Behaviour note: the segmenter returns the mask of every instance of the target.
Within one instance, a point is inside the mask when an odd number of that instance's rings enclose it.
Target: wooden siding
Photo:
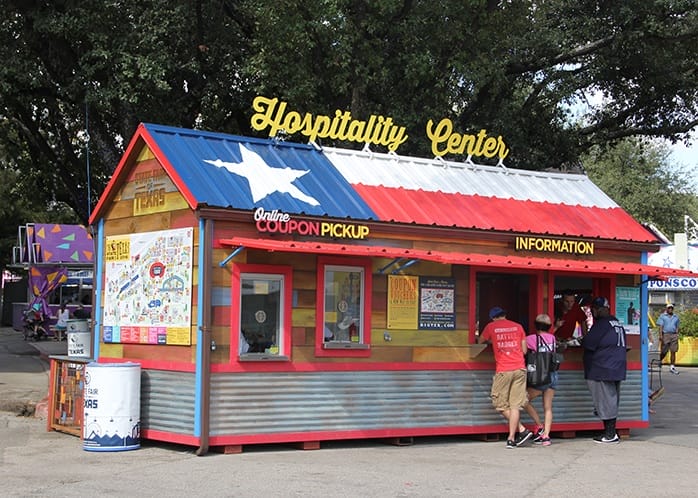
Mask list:
[[[191,227],[193,228],[192,275],[192,295],[191,312],[192,320],[190,328],[191,346],[140,344],[120,344],[100,343],[100,356],[107,358],[126,358],[136,360],[146,360],[158,362],[195,363],[196,359],[198,296],[199,271],[198,267],[199,247],[199,238],[198,221],[195,214],[188,206],[182,195],[176,191],[172,191],[172,186],[168,179],[163,177],[165,173],[146,148],[139,155],[139,162],[135,165],[127,180],[121,187],[105,214],[103,237],[107,237]],[[136,175],[145,173],[156,175],[165,183],[164,205],[171,209],[153,213],[134,215],[134,192],[139,181],[144,181]],[[99,264],[105,272],[105,262],[99,260]],[[225,337],[229,336],[229,331],[225,330]],[[226,341],[222,330],[221,339]],[[102,290],[102,302],[104,302],[104,295]],[[100,313],[104,310],[95,310]]]
[[[384,336],[387,326],[386,310],[387,306],[387,274],[378,273],[380,269],[389,264],[392,260],[387,258],[374,258],[372,262],[373,274],[371,341],[371,354],[369,358],[350,360],[373,363],[395,362],[452,361],[471,357],[468,341],[468,297],[469,273],[466,268],[425,261],[421,261],[410,269],[411,274],[456,278],[456,331],[442,331],[390,330],[391,341],[385,341]],[[238,254],[223,268],[218,263],[226,258],[234,248],[216,248],[213,253],[213,262],[211,267],[213,286],[223,288],[231,284],[232,267],[235,263],[275,265],[289,265],[293,267],[293,282],[294,304],[292,311],[292,343],[291,358],[294,363],[327,363],[346,362],[347,358],[340,357],[318,358],[314,354],[317,313],[316,293],[317,279],[317,254],[270,252],[248,248]],[[212,338],[216,341],[217,349],[212,354],[212,363],[225,364],[230,362],[229,356],[232,334],[229,328],[231,310],[229,306],[216,306],[213,315]],[[242,233],[237,224],[216,221],[214,240]],[[403,245],[410,245],[411,241],[402,241]],[[374,240],[377,245],[386,240]]]
[[[393,261],[388,258],[373,258],[371,262],[373,275],[371,322],[371,355],[362,359],[339,357],[317,358],[314,353],[317,315],[316,291],[318,255],[258,250],[246,248],[224,265],[219,266],[236,248],[218,246],[217,240],[236,236],[259,237],[251,217],[243,223],[238,215],[229,221],[218,219],[213,223],[214,230],[211,266],[208,270],[211,284],[223,301],[214,303],[211,309],[211,338],[216,344],[216,349],[210,353],[213,364],[224,365],[230,363],[231,332],[231,298],[224,295],[232,280],[232,265],[238,263],[292,266],[293,270],[293,291],[291,360],[295,363],[319,363],[357,361],[364,363],[405,362],[453,362],[482,360],[481,349],[469,343],[470,272],[468,267],[420,260],[407,271],[410,275],[454,278],[456,283],[456,325],[453,331],[387,330],[387,274],[379,271]],[[159,346],[132,344],[124,345],[102,344],[100,352],[103,356],[161,361],[194,363],[196,351],[199,271],[198,264],[198,219],[196,213],[189,209],[180,193],[167,190],[164,202],[176,209],[134,216],[134,185],[139,171],[161,177],[151,153],[144,151],[134,169],[106,211],[104,237],[194,226],[194,258],[192,300],[191,346]],[[430,250],[503,255],[511,252],[511,242],[504,239],[472,240],[456,240],[442,237],[429,230],[414,234],[408,239],[401,233],[396,235],[392,227],[373,226],[371,234],[371,244]],[[612,261],[629,261],[638,259],[636,253],[615,249],[597,252],[596,257]],[[542,279],[544,295],[543,309],[547,309],[548,279],[545,272]],[[636,279],[631,276],[618,278],[618,285],[634,285]],[[545,254],[549,258],[555,258],[554,254]],[[391,340],[386,340],[387,331]]]

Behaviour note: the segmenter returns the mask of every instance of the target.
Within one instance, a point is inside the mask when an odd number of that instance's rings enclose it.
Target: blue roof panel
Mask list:
[[[276,209],[288,213],[358,219],[375,219],[375,214],[320,150],[308,145],[285,143],[224,134],[182,129],[150,124],[143,125],[163,156],[159,158],[168,163],[195,199],[197,205],[251,210],[260,207],[269,210]]]

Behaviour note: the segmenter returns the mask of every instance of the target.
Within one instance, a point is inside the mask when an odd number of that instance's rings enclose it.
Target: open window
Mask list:
[[[233,315],[231,320],[233,337],[232,344],[236,343],[240,360],[287,360],[290,356],[292,283],[292,271],[290,267],[262,265],[235,264],[233,268],[232,291],[233,296],[231,309]]]
[[[371,333],[370,325],[371,295],[371,267],[369,262],[331,258],[319,258],[317,286],[317,301],[316,352],[317,356],[369,356]]]

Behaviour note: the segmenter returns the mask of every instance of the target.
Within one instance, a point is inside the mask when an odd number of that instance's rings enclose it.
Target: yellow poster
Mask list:
[[[166,343],[169,345],[187,345],[191,344],[191,338],[190,329],[183,327],[167,327],[167,336]]]
[[[388,329],[399,329],[416,330],[418,325],[419,295],[419,287],[418,283],[419,279],[417,276],[389,275],[388,280],[387,307],[387,325]]]

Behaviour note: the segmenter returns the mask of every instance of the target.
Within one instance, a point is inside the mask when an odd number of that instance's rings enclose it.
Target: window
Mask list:
[[[367,356],[370,342],[370,289],[371,271],[370,264],[335,264],[343,261],[330,258],[321,258],[318,270],[318,312],[317,341],[316,354],[323,356],[348,354],[352,356]],[[351,354],[351,350],[359,351]]]
[[[233,284],[233,305],[231,309],[233,314],[232,323],[233,336],[232,345],[237,344],[237,349],[240,359],[288,359],[290,353],[291,277],[292,273],[290,268],[265,265],[242,265],[234,265]]]

